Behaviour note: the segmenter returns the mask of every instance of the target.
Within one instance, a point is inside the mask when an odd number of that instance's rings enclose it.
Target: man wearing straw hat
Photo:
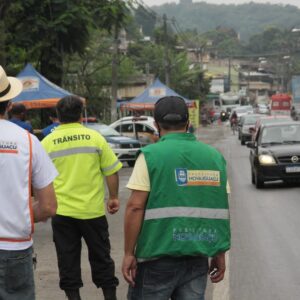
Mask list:
[[[34,222],[44,221],[56,213],[56,199],[52,183],[54,179],[57,175],[57,171],[36,137],[32,135],[27,131],[5,119],[10,100],[17,96],[22,90],[22,83],[16,78],[7,76],[3,68],[0,65],[0,183],[0,197],[1,201],[0,220],[0,299],[11,300],[17,299],[28,300],[35,300],[34,281],[32,263],[32,235],[34,226]],[[31,187],[33,187],[35,201],[31,202]]]

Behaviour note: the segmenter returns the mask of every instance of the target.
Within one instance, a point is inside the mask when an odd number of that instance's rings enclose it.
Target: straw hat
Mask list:
[[[5,72],[1,65],[0,68],[0,102],[2,102],[10,100],[14,98],[18,95],[20,94],[23,89],[23,87],[22,82],[18,79],[14,77],[8,77]]]

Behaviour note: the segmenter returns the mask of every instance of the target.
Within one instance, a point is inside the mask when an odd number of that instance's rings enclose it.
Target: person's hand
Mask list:
[[[109,198],[108,202],[107,203],[107,209],[110,214],[116,214],[114,213],[118,212],[120,206],[119,199],[117,198]]]
[[[136,285],[135,284],[135,281],[137,265],[137,261],[134,255],[125,255],[123,259],[122,269],[122,273],[125,280],[132,286]]]
[[[211,275],[210,276],[211,281],[214,283],[216,283],[221,281],[224,279],[225,269],[226,271],[225,258],[225,253],[221,253],[211,259],[211,261],[209,269],[209,274],[215,270],[215,272]]]

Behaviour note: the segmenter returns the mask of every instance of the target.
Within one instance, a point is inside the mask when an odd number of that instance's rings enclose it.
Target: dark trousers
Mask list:
[[[175,300],[204,300],[207,279],[208,267],[208,258],[204,257],[186,257],[164,257],[156,260],[140,263],[138,263],[134,287],[130,286],[129,287],[127,298],[129,300],[166,300],[170,299]]]
[[[34,280],[32,258],[32,247],[24,250],[0,250],[0,300],[14,300],[18,299],[27,300],[35,300],[35,295]]]
[[[109,288],[116,287],[119,283],[117,278],[115,276],[115,266],[110,254],[110,245],[107,220],[105,216],[93,219],[83,220],[59,215],[52,218],[53,239],[55,244],[57,254],[60,280],[60,288],[64,290],[71,289],[76,289],[83,286],[81,275],[81,259],[82,237],[85,241],[88,248],[88,252],[92,275],[92,279],[97,288]]]

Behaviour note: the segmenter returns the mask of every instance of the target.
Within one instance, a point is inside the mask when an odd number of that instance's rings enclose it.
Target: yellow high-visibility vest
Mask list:
[[[58,205],[57,214],[80,219],[89,219],[99,217],[105,215],[104,199],[105,195],[104,177],[112,175],[122,168],[122,165],[104,138],[95,130],[89,129],[78,123],[61,124],[49,135],[42,141],[42,143],[56,167],[59,173],[58,177],[54,180],[54,186],[57,198]]]

